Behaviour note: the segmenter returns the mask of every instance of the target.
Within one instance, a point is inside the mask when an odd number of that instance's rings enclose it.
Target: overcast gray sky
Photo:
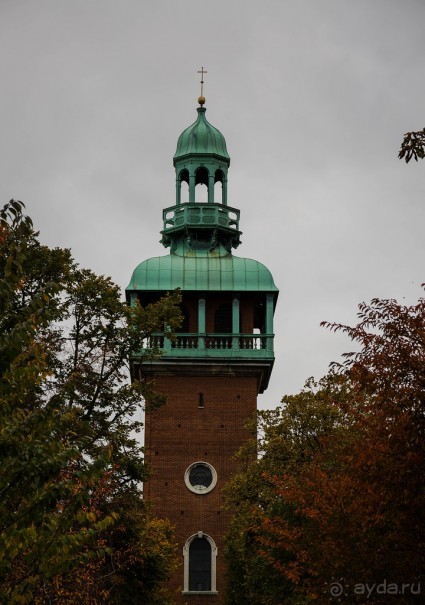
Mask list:
[[[45,244],[71,248],[78,263],[110,276],[125,289],[136,264],[149,257],[167,253],[158,242],[163,208],[174,204],[174,170],[171,162],[179,133],[196,119],[200,66],[206,67],[205,92],[208,120],[224,134],[232,161],[229,173],[229,204],[240,209],[243,243],[235,254],[260,260],[270,268],[280,291],[276,320],[276,362],[271,384],[259,404],[268,408],[277,404],[283,394],[299,391],[308,375],[323,376],[329,363],[351,347],[346,338],[318,327],[321,320],[355,323],[358,303],[376,296],[414,302],[422,293],[420,285],[425,279],[424,261],[425,187],[425,162],[406,165],[396,158],[403,132],[425,127],[425,0],[218,0],[204,3],[187,0],[0,0],[0,124],[0,184],[3,203],[13,197],[24,201]]]

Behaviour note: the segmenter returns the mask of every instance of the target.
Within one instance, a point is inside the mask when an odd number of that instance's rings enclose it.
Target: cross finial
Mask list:
[[[207,72],[206,69],[205,71],[202,65],[201,70],[198,70],[198,72],[196,72],[201,74],[201,82],[200,80],[201,86],[201,96],[203,96],[203,86],[204,82],[203,77]]]
[[[200,80],[201,88],[201,94],[198,100],[201,106],[205,103],[205,97],[203,96],[204,74],[208,73],[207,72],[204,68],[202,65],[201,69],[196,72],[201,74],[201,82]]]

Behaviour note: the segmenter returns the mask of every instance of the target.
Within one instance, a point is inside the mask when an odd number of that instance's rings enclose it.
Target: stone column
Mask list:
[[[189,203],[194,203],[195,201],[195,174],[190,174],[189,177]]]
[[[209,175],[208,178],[208,203],[214,203],[214,175]]]
[[[273,294],[266,294],[266,335],[268,335],[266,347],[268,351],[273,351],[273,312],[274,308],[273,301]]]

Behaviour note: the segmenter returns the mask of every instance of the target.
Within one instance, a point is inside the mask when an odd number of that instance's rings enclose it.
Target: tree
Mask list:
[[[404,158],[407,164],[413,157],[417,162],[419,158],[424,160],[425,154],[425,127],[422,131],[412,132],[405,133],[398,156],[400,160]]]
[[[247,600],[254,605],[279,605],[283,602],[289,605],[300,605],[309,601],[298,588],[296,551],[287,544],[283,545],[269,533],[270,519],[278,519],[288,524],[295,538],[303,522],[294,505],[276,493],[276,477],[295,472],[321,448],[321,439],[330,434],[342,422],[340,410],[336,403],[343,393],[334,374],[317,383],[309,378],[301,394],[283,397],[282,406],[274,410],[260,411],[257,416],[250,424],[252,439],[238,454],[241,464],[241,470],[228,485],[226,491],[226,501],[231,508],[236,511],[226,543],[230,582],[226,602],[230,605],[241,605]]]
[[[142,342],[152,331],[163,330],[171,334],[180,321],[179,294],[173,294],[145,309],[138,305],[129,309],[120,299],[119,289],[108,279],[78,267],[67,250],[51,249],[41,245],[21,202],[12,201],[0,211],[0,457],[2,471],[0,478],[0,559],[1,601],[29,603],[55,579],[92,560],[118,556],[113,549],[118,526],[131,528],[130,510],[137,516],[140,539],[144,524],[154,526],[140,498],[139,485],[146,477],[142,449],[137,439],[142,423],[135,415],[143,400],[158,406],[162,401],[148,382],[129,381],[128,363],[131,352],[142,350]],[[172,562],[167,553],[169,529],[163,526],[164,545],[163,569],[139,578],[138,586],[164,574]],[[149,554],[136,536],[133,541],[147,561]],[[124,516],[119,504],[124,498],[129,506]],[[104,488],[104,499],[98,499],[100,486]],[[102,582],[101,590],[110,590]],[[99,549],[99,541],[107,545]]]
[[[50,581],[39,586],[34,598],[35,605],[42,605],[47,602],[53,602],[58,605],[73,603],[92,605],[96,603],[127,603],[157,605],[172,604],[172,595],[159,586],[175,568],[176,562],[172,528],[168,520],[152,518],[140,498],[126,492],[110,499],[114,491],[113,472],[104,476],[93,491],[91,499],[90,515],[98,517],[103,515],[105,510],[114,511],[117,516],[117,522],[106,530],[97,533],[95,545],[96,557],[85,558],[66,573],[57,575]]]
[[[267,501],[254,504],[255,524],[251,524],[255,556],[262,558],[281,576],[280,586],[288,593],[285,604],[299,597],[319,603],[328,602],[336,588],[340,602],[399,603],[416,602],[418,588],[423,581],[425,554],[424,510],[425,489],[425,300],[421,298],[415,306],[403,306],[392,300],[374,299],[370,305],[362,304],[359,308],[359,323],[353,327],[334,324],[324,324],[334,330],[343,330],[359,345],[360,351],[346,354],[344,364],[333,364],[331,373],[316,386],[310,382],[302,393],[291,398],[285,398],[272,423],[268,420],[265,429],[264,456],[255,464],[262,469],[260,487],[267,486]]]

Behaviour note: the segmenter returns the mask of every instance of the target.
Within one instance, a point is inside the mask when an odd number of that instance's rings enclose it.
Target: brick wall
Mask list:
[[[244,426],[248,417],[253,415],[256,409],[257,381],[256,376],[238,376],[212,375],[214,363],[204,376],[189,376],[173,375],[157,376],[155,382],[157,390],[167,395],[167,405],[146,415],[145,443],[147,460],[151,465],[153,474],[144,489],[144,497],[153,503],[153,512],[158,516],[169,518],[175,527],[181,566],[169,583],[177,592],[177,604],[188,603],[195,605],[208,603],[223,604],[226,571],[225,567],[223,538],[229,527],[230,513],[223,509],[222,488],[236,470],[237,463],[233,456],[249,436]],[[213,539],[218,547],[217,566],[217,584],[218,596],[202,595],[181,595],[183,584],[183,560],[182,551],[187,539],[198,531],[202,531]],[[214,467],[218,476],[217,486],[208,494],[194,494],[184,484],[184,474],[189,465],[198,461],[205,461]],[[204,408],[199,408],[199,395],[202,391],[204,395]]]

